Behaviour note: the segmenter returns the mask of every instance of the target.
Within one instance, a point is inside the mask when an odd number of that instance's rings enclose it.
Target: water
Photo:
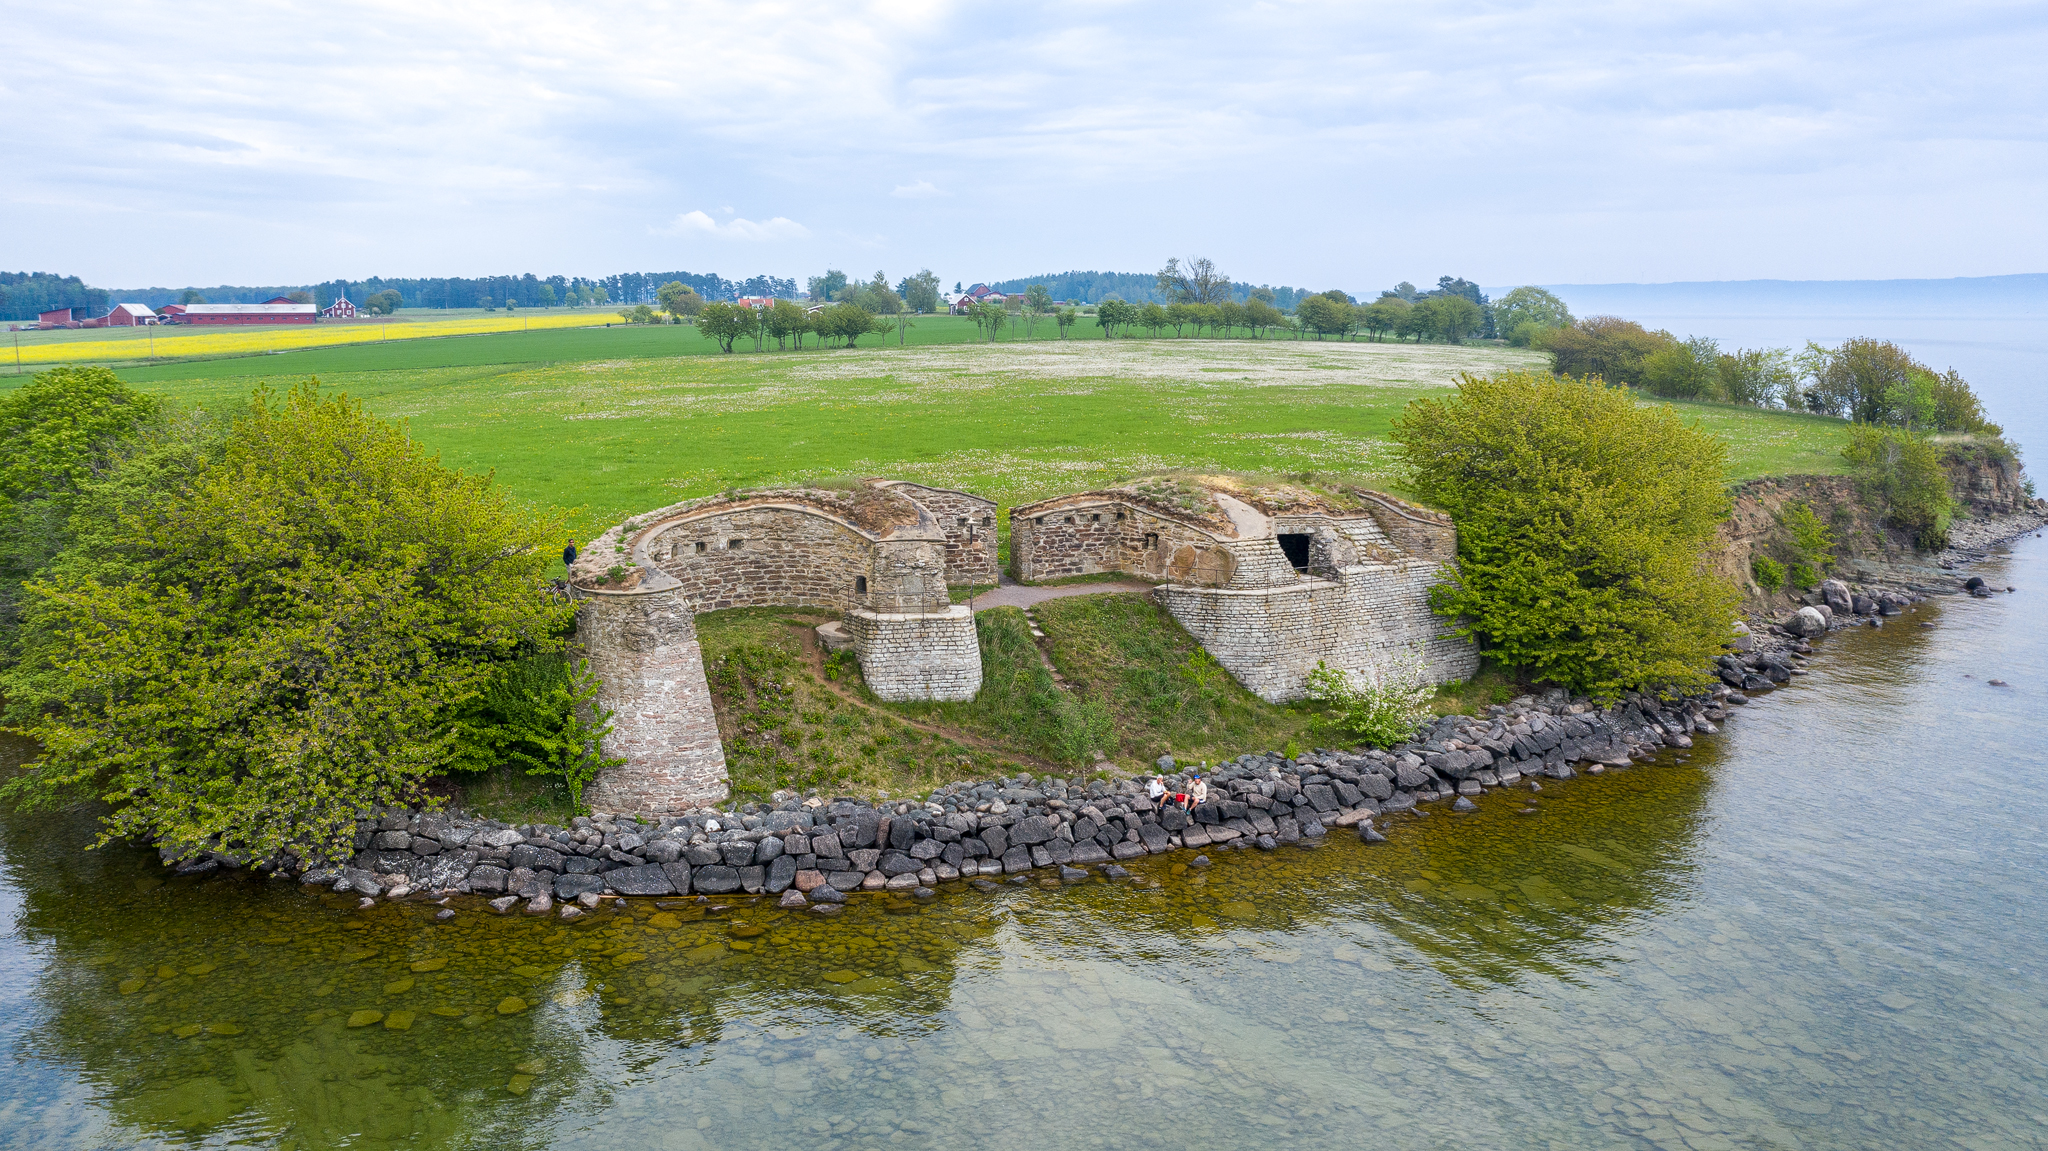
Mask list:
[[[1518,814],[1527,793],[1492,793],[1473,816],[1439,813],[1396,825],[1392,844],[1223,854],[1204,872],[1173,855],[1139,864],[1137,883],[951,891],[931,906],[858,897],[841,918],[820,920],[745,901],[601,915],[582,925],[492,916],[471,907],[442,927],[420,905],[373,908],[237,878],[165,881],[149,857],[122,849],[80,855],[88,820],[1,822],[0,1039],[14,1059],[0,1086],[0,1147],[1212,1147],[2048,1147],[2048,981],[2043,972],[2043,759],[2034,722],[2048,696],[2048,624],[2025,594],[1924,606],[1885,629],[1831,637],[1811,674],[1751,705],[1689,759],[1544,786],[1535,816]],[[2041,583],[2048,542],[2030,539],[1982,570],[1996,582]]]

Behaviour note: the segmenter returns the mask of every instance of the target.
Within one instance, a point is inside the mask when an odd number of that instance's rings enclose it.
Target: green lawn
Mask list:
[[[722,356],[688,327],[590,329],[407,341],[125,369],[122,377],[183,402],[212,406],[237,403],[259,384],[283,387],[312,374],[396,419],[455,467],[492,472],[520,499],[571,509],[579,539],[636,511],[719,490],[834,476],[885,474],[972,490],[1009,505],[1165,468],[1340,475],[1396,490],[1386,432],[1408,400],[1443,393],[1459,373],[1542,367],[1541,355],[1503,347],[1293,340],[1136,339],[1059,341],[1041,324],[1039,340],[977,344],[965,320],[926,317],[912,333],[923,345]],[[1712,405],[1680,406],[1734,446],[1731,477],[1836,470],[1844,424],[1823,418]]]

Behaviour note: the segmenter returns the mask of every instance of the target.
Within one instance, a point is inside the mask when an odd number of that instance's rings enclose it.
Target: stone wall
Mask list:
[[[649,813],[676,813],[725,800],[730,790],[689,598],[683,588],[673,586],[654,591],[579,591],[578,637],[594,673],[601,679],[597,705],[613,712],[613,729],[603,742],[604,754],[626,758],[626,764],[605,770],[590,786],[590,803],[598,808]]]
[[[1382,493],[1358,491],[1358,495],[1367,501],[1369,515],[1385,538],[1402,553],[1415,558],[1430,560],[1440,565],[1454,563],[1456,558],[1456,534],[1454,522],[1448,515],[1421,508]]]
[[[945,537],[945,579],[957,585],[985,585],[998,583],[996,505],[994,501],[952,490],[935,488],[906,481],[887,481],[888,486],[904,494],[927,510],[936,520]]]
[[[806,606],[843,610],[860,602],[859,581],[871,577],[875,541],[854,527],[821,511],[791,504],[759,504],[699,515],[667,526],[658,526],[640,543],[643,551],[656,567],[679,582],[698,611],[757,606]]]
[[[846,620],[867,686],[880,698],[893,702],[924,701],[970,701],[977,695],[983,679],[974,615],[966,605],[958,605],[933,613],[883,613],[859,609],[847,612]]]
[[[1358,671],[1419,656],[1432,683],[1469,678],[1479,668],[1476,647],[1454,635],[1428,608],[1428,588],[1440,578],[1438,564],[1426,560],[1406,559],[1388,563],[1356,564],[1335,570],[1330,578],[1309,577],[1264,589],[1212,588],[1170,584],[1155,590],[1159,601],[1241,684],[1270,703],[1303,698],[1307,676],[1319,661],[1341,670]]]
[[[1020,581],[1037,582],[1087,574],[1125,572],[1145,578],[1217,584],[1228,582],[1235,570],[1235,557],[1212,533],[1117,500],[1011,509],[1011,571]]]

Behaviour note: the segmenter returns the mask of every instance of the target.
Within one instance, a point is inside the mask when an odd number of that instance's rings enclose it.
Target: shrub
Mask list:
[[[1719,347],[1712,338],[1696,337],[1681,343],[1675,343],[1658,349],[1644,358],[1641,367],[1641,383],[1646,391],[1662,397],[1678,399],[1720,399]]]
[[[1356,673],[1330,668],[1321,660],[1307,678],[1307,697],[1325,709],[1317,724],[1318,728],[1340,738],[1385,748],[1410,737],[1427,711],[1433,689],[1427,679],[1425,666],[1418,655],[1407,659],[1374,664]]]
[[[1849,445],[1842,450],[1865,498],[1879,507],[1888,524],[1911,532],[1917,545],[1928,550],[1945,546],[1954,508],[1947,475],[1936,447],[1924,437],[1904,429],[1859,424],[1851,428]]]
[[[545,593],[559,522],[512,505],[484,478],[449,471],[394,426],[371,418],[347,396],[322,397],[314,380],[282,396],[261,391],[223,440],[155,471],[116,470],[73,545],[33,584],[21,636],[21,661],[0,682],[43,754],[0,791],[32,807],[90,795],[110,805],[102,840],[135,835],[176,847],[230,851],[263,860],[287,849],[307,854],[345,854],[361,810],[418,800],[417,783],[457,759],[457,715],[517,650],[547,650],[573,610]],[[142,456],[136,467],[153,468],[161,456]]]
[[[1833,549],[1836,541],[1831,530],[1823,523],[1807,503],[1799,502],[1788,505],[1780,516],[1780,521],[1790,534],[1794,561],[1823,572],[1831,568],[1835,560]]]
[[[1801,561],[1796,561],[1787,566],[1787,577],[1792,585],[1800,590],[1810,590],[1821,582],[1821,577],[1811,564]]]
[[[1737,599],[1734,587],[1709,573],[1703,558],[1729,503],[1723,484],[1727,447],[1662,406],[1637,403],[1628,393],[1569,378],[1506,374],[1489,379],[1464,376],[1454,397],[1413,401],[1393,427],[1407,483],[1420,497],[1451,513],[1458,527],[1458,571],[1432,592],[1432,604],[1501,663],[1593,694],[1608,695],[1636,686],[1697,684],[1728,634]]]
[[[1587,317],[1572,325],[1543,331],[1534,345],[1552,354],[1554,372],[1560,375],[1600,378],[1611,384],[1642,384],[1644,361],[1655,352],[1679,343],[1669,332],[1645,330],[1641,325],[1612,316]]]
[[[1755,556],[1752,560],[1752,575],[1758,585],[1768,591],[1775,592],[1784,586],[1786,575],[1786,566],[1767,556]]]
[[[486,772],[506,762],[523,768],[528,775],[547,777],[580,815],[589,812],[583,797],[588,784],[603,768],[624,763],[625,759],[603,757],[600,742],[610,731],[612,713],[596,705],[599,682],[586,661],[570,659],[556,651],[539,651],[506,663],[461,712],[453,724],[459,740],[447,769],[460,773]]]

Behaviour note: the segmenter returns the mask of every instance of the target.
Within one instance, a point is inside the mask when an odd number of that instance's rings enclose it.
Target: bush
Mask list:
[[[1767,556],[1757,556],[1752,559],[1752,575],[1758,585],[1768,591],[1776,592],[1784,586],[1786,575],[1786,569],[1784,565]]]
[[[1806,502],[1789,504],[1780,516],[1780,521],[1790,534],[1793,562],[1824,572],[1833,566],[1835,558],[1833,551],[1835,540],[1833,534]]]
[[[1858,424],[1850,429],[1850,444],[1842,450],[1865,498],[1880,508],[1888,524],[1911,532],[1917,546],[1930,550],[1945,546],[1954,508],[1947,475],[1936,447],[1924,437],[1905,429]]]
[[[1683,343],[1675,343],[1654,351],[1642,361],[1641,380],[1643,388],[1652,394],[1672,399],[1720,399],[1719,345],[1710,338],[1696,337]]]
[[[1593,316],[1563,328],[1547,329],[1534,344],[1552,355],[1554,373],[1567,376],[1596,377],[1610,384],[1641,385],[1645,360],[1654,353],[1679,343],[1669,332],[1645,330],[1641,325],[1612,316]]]
[[[1307,697],[1325,709],[1317,728],[1344,741],[1355,741],[1385,748],[1412,736],[1433,694],[1422,660],[1418,657],[1378,664],[1356,673],[1333,669],[1320,661],[1307,678]]]
[[[1724,484],[1726,446],[1714,436],[1682,423],[1668,407],[1637,403],[1627,392],[1571,378],[1507,374],[1488,379],[1464,376],[1454,397],[1413,401],[1395,425],[1406,481],[1420,497],[1451,513],[1458,527],[1458,571],[1432,592],[1433,605],[1500,662],[1591,694],[1608,695],[1636,686],[1696,684],[1727,637],[1737,600],[1733,586],[1710,575],[1703,558],[1729,506]]]
[[[1787,566],[1788,579],[1794,587],[1802,591],[1811,590],[1821,582],[1821,577],[1811,564],[1801,561],[1796,561]]]
[[[504,664],[454,721],[459,742],[447,769],[460,773],[485,772],[508,762],[524,769],[527,775],[547,777],[578,814],[589,812],[583,797],[588,784],[603,768],[624,763],[624,758],[606,758],[601,753],[602,738],[611,731],[611,712],[595,705],[599,682],[586,661],[572,660],[556,651],[539,651]]]
[[[42,744],[42,756],[0,790],[31,808],[89,795],[110,804],[103,839],[139,835],[176,848],[225,850],[261,860],[290,849],[309,855],[348,853],[356,814],[377,805],[416,802],[419,781],[457,760],[459,711],[496,677],[499,664],[520,650],[548,650],[573,610],[545,593],[559,522],[510,504],[485,478],[451,472],[390,424],[373,419],[346,396],[322,397],[314,380],[283,396],[261,391],[224,439],[142,456],[98,485],[72,545],[30,586],[17,666],[0,679],[24,733]]]

